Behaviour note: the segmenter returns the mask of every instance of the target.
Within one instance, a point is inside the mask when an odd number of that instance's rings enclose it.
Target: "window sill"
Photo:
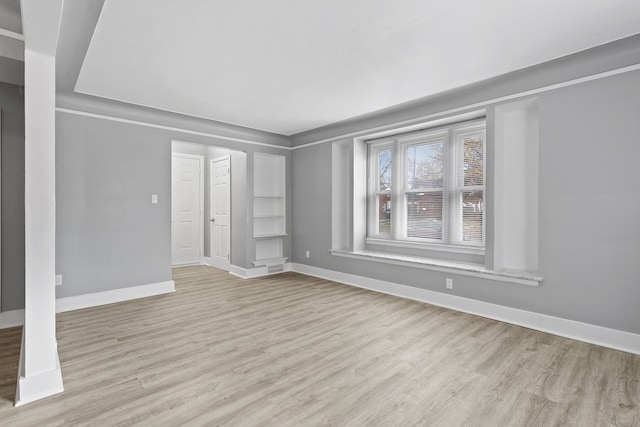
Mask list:
[[[530,273],[522,271],[499,271],[487,270],[483,265],[477,264],[449,261],[420,257],[394,254],[374,251],[360,251],[352,252],[345,250],[330,250],[331,255],[343,257],[390,264],[399,265],[436,271],[455,274],[464,275],[517,284],[537,287],[543,279]]]
[[[437,244],[421,242],[416,242],[405,240],[395,240],[371,237],[365,239],[365,244],[372,245],[387,246],[435,251],[466,254],[477,255],[484,255],[485,251],[484,247],[461,246],[442,244]]]

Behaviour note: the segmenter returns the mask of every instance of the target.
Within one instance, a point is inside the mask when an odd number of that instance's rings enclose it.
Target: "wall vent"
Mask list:
[[[268,265],[267,268],[267,273],[270,274],[281,272],[284,270],[284,264],[274,264],[272,265]]]

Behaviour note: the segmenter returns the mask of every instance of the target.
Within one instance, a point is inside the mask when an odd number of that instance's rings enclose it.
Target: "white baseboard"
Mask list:
[[[126,301],[175,292],[175,281],[169,281],[118,289],[75,296],[59,298],[56,301],[56,312],[63,312]]]
[[[56,299],[56,313],[64,312],[87,308],[158,295],[175,292],[175,282],[169,281],[112,290]],[[24,324],[24,310],[14,310],[0,313],[0,329],[21,326]]]
[[[364,277],[296,263],[292,263],[292,268],[295,272],[400,297],[418,301],[476,315],[541,331],[568,338],[640,355],[640,335],[632,333],[566,319],[494,304],[390,282]]]
[[[292,263],[287,262],[283,264],[283,271],[279,272],[269,273],[268,270],[268,266],[262,266],[249,269],[242,268],[234,265],[229,265],[229,273],[235,276],[245,279],[249,279],[267,276],[277,274],[284,272],[292,271]]]
[[[229,273],[235,276],[242,278],[247,278],[247,269],[242,268],[234,265],[230,265],[229,268]]]
[[[203,259],[203,264],[207,266],[209,266],[226,271],[230,271],[231,266],[228,261],[227,259],[223,261],[218,258],[214,258],[206,257],[204,258]]]
[[[18,374],[19,376],[16,388],[15,406],[17,407],[64,391],[62,375],[57,349],[55,351],[55,365],[54,369],[42,372],[26,377],[24,375],[24,338],[24,330],[23,332]]]
[[[25,314],[24,309],[19,309],[21,310],[16,310],[8,311],[0,313],[0,329],[10,328],[13,327],[22,326],[24,323]]]

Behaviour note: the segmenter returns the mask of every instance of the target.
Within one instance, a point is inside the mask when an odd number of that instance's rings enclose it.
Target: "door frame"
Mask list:
[[[204,177],[205,173],[204,166],[204,160],[205,156],[201,155],[187,154],[172,151],[172,158],[176,157],[199,160],[200,173],[199,174],[199,182],[200,186],[199,197],[200,210],[198,218],[199,218],[199,255],[197,264],[203,264],[204,252]],[[173,264],[173,254],[172,255],[172,267],[184,265],[195,265],[193,264]],[[171,167],[171,179],[173,182],[173,164]],[[171,206],[171,223],[173,223],[173,210]],[[171,236],[172,246],[172,252],[173,252],[173,232]],[[171,190],[171,198],[173,202],[173,190]]]
[[[233,174],[231,162],[231,155],[227,154],[216,158],[209,159],[209,211],[210,217],[213,217],[212,204],[213,206],[213,181],[214,177],[213,170],[213,164],[219,161],[228,160],[229,164],[229,209],[228,216],[229,214],[228,235],[228,246],[229,254],[228,261],[226,266],[215,265],[213,256],[214,250],[213,246],[214,244],[213,232],[211,222],[209,222],[209,251],[210,257],[209,257],[211,265],[217,268],[229,271],[231,263],[230,257],[231,255],[231,250],[233,243],[231,238],[232,232],[232,200],[233,198],[231,189],[232,185],[232,174]]]

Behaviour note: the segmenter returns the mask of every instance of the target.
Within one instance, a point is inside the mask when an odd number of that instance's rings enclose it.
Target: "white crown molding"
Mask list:
[[[347,138],[364,136],[370,133],[383,131],[405,126],[416,124],[424,121],[428,121],[454,114],[466,112],[469,110],[480,109],[489,105],[534,95],[553,90],[576,85],[617,75],[640,70],[640,63],[616,69],[558,83],[495,98],[464,106],[457,107],[452,109],[402,121],[338,135],[328,138],[298,145],[291,147],[292,150],[303,148]]]
[[[284,150],[294,150],[334,141],[346,138],[363,136],[373,132],[380,132],[398,127],[406,126],[451,115],[485,107],[489,105],[529,96],[553,90],[571,86],[609,77],[635,71],[640,70],[640,63],[616,69],[537,88],[487,100],[423,116],[389,124],[333,136],[329,138],[293,146],[283,146],[237,138],[211,133],[190,130],[183,128],[167,126],[138,120],[134,120],[60,107],[56,107],[57,112],[107,120],[124,123],[208,137]]]
[[[25,39],[23,34],[22,34],[2,28],[0,28],[0,36],[2,36],[10,38],[24,42]]]
[[[640,335],[632,333],[566,319],[489,303],[471,299],[380,280],[339,272],[298,263],[293,263],[292,268],[295,272],[391,295],[418,301],[525,327],[568,338],[640,355]]]
[[[218,134],[196,131],[183,128],[162,125],[138,120],[126,119],[118,117],[101,114],[93,113],[61,107],[56,107],[56,112],[106,120],[111,121],[159,129],[213,138],[259,146],[285,150],[292,150],[291,147],[253,141],[245,139],[230,137]]]

